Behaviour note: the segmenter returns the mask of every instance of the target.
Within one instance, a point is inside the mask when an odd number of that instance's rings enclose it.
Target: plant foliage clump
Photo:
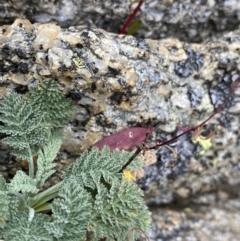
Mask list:
[[[111,154],[109,149],[105,147],[100,153],[97,148],[93,148],[91,152],[85,151],[68,169],[65,173],[64,179],[72,178],[74,177],[80,185],[81,185],[91,194],[93,202],[92,216],[88,230],[93,233],[93,240],[99,240],[99,238],[103,238],[119,240],[125,240],[127,236],[129,240],[134,240],[139,237],[139,233],[135,231],[130,232],[130,230],[136,227],[144,231],[145,231],[149,228],[150,220],[149,213],[145,205],[142,197],[143,193],[133,181],[124,180],[121,173],[118,172],[121,168],[128,160],[132,154],[128,152],[115,151]],[[136,162],[128,167],[134,169],[141,166],[141,161],[136,160]]]
[[[132,155],[132,153],[116,151],[111,153],[107,147],[100,151],[94,147],[90,152],[86,151],[66,170],[62,181],[45,190],[41,190],[46,181],[55,171],[55,165],[54,161],[61,146],[62,134],[59,127],[64,125],[69,119],[72,113],[70,102],[64,98],[54,81],[50,80],[41,83],[39,88],[31,88],[27,100],[14,93],[9,95],[1,102],[0,115],[0,120],[3,124],[0,128],[0,132],[8,135],[1,141],[13,148],[12,154],[29,161],[29,174],[19,170],[10,182],[6,183],[4,178],[0,175],[0,237],[7,241],[23,240],[28,241],[32,240],[45,241],[82,240],[88,238],[95,240],[103,238],[107,240],[134,240],[139,237],[138,229],[145,231],[149,228],[150,215],[144,203],[141,191],[134,182],[123,178],[123,174],[119,172]],[[143,164],[137,159],[127,168],[131,170],[138,169]],[[37,153],[37,168],[34,167],[33,156]],[[45,213],[51,210],[51,215]]]

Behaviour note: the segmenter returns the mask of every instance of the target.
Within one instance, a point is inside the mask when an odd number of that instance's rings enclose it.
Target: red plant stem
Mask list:
[[[137,6],[134,10],[133,12],[129,17],[121,29],[119,33],[121,34],[125,34],[126,31],[132,21],[135,17],[137,13],[140,9],[141,5],[142,5],[143,1],[139,1],[138,5]]]
[[[130,164],[137,156],[142,150],[142,148],[138,146],[137,145],[137,150],[135,152],[125,164],[124,164],[119,172],[122,173],[125,168],[126,170],[126,167],[130,165]]]
[[[162,142],[159,140],[157,140],[155,145],[147,148],[148,149],[155,149],[161,146],[167,145],[178,139],[180,137],[190,132],[195,131],[200,128],[218,113],[224,108],[226,104],[229,100],[232,95],[239,84],[240,82],[240,76],[235,82],[231,84],[231,88],[230,91],[227,96],[224,100],[222,104],[220,104],[214,112],[205,120],[196,126],[190,127],[187,129],[182,133],[164,142]],[[121,169],[119,172],[123,172],[123,171],[137,156],[142,150],[142,148],[138,147],[134,154],[131,157],[128,161]]]
[[[199,124],[195,126],[188,128],[187,130],[180,134],[167,141],[160,143],[158,143],[154,146],[149,148],[149,149],[153,149],[157,147],[164,146],[162,145],[167,145],[172,142],[179,138],[180,137],[188,133],[196,130],[200,128],[212,118],[223,109],[226,104],[229,100],[232,95],[240,82],[240,76],[235,82],[231,84],[231,88],[230,91],[227,96],[224,100],[222,104],[220,104],[216,110],[205,120]]]

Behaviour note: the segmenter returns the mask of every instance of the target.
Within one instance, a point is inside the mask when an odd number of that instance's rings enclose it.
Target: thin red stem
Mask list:
[[[235,82],[231,84],[231,88],[229,93],[225,99],[224,99],[223,103],[219,105],[215,111],[205,120],[199,124],[195,126],[187,128],[184,132],[164,142],[162,142],[159,140],[157,140],[155,145],[147,148],[148,149],[155,149],[161,146],[167,145],[178,139],[180,137],[190,132],[195,131],[198,129],[199,129],[212,118],[224,108],[226,104],[229,100],[232,95],[239,84],[240,82],[240,76]],[[139,146],[132,156],[128,161],[121,169],[119,172],[123,172],[123,171],[136,157],[141,151],[142,150]]]
[[[224,108],[226,104],[229,100],[232,95],[240,82],[240,77],[233,83],[232,83],[230,91],[226,98],[224,99],[223,103],[219,105],[217,109],[205,120],[199,124],[195,126],[188,128],[187,130],[180,134],[167,141],[160,143],[158,143],[154,146],[149,148],[149,149],[153,149],[157,147],[164,146],[162,145],[167,145],[172,142],[179,138],[180,137],[188,133],[196,130],[200,128],[212,118]]]
[[[127,29],[131,23],[132,21],[135,17],[137,13],[140,9],[143,2],[144,1],[139,1],[138,5],[137,6],[134,10],[133,12],[129,17],[121,29],[119,33],[121,34],[125,34],[125,33]]]

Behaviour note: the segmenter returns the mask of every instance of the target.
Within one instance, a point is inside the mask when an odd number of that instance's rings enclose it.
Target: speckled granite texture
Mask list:
[[[7,24],[14,20],[13,24],[0,26],[0,99],[12,90],[25,95],[28,91],[28,87],[37,85],[42,79],[52,78],[59,82],[62,91],[71,99],[75,109],[75,114],[68,126],[64,128],[65,137],[62,151],[58,157],[58,174],[47,185],[58,181],[62,171],[82,152],[103,136],[117,131],[129,126],[154,126],[156,130],[152,139],[168,139],[177,134],[177,127],[194,125],[207,118],[222,101],[229,91],[231,83],[239,77],[240,53],[238,5],[237,1],[197,1],[193,4],[188,1],[183,4],[177,1],[146,1],[139,16],[143,19],[143,27],[137,34],[139,38],[114,34],[119,28],[136,4],[132,2],[108,1],[101,3],[93,0],[91,5],[86,1],[73,2],[67,1],[58,1],[45,3],[41,1],[35,2],[34,7],[27,1],[8,2],[0,3],[2,14],[1,23]],[[239,184],[240,177],[239,154],[239,136],[240,88],[238,88],[224,110],[207,124],[206,131],[212,130],[211,148],[200,156],[201,146],[192,142],[192,134],[180,138],[177,142],[172,144],[178,155],[178,164],[173,168],[166,168],[173,160],[173,153],[167,148],[163,147],[156,151],[158,162],[145,168],[145,177],[137,182],[145,190],[146,202],[153,212],[153,224],[149,237],[153,240],[208,240],[225,241],[239,240],[240,213]],[[25,168],[22,164],[17,166],[15,161],[10,158],[6,146],[0,146],[0,172],[6,177],[11,177],[18,168]],[[32,23],[28,20],[14,19],[20,16],[35,21],[47,22],[51,19],[61,24],[62,28],[54,23]],[[103,22],[111,19],[106,27]],[[84,25],[72,27],[77,24]],[[71,11],[73,5],[75,10]]]
[[[140,12],[135,19],[142,21],[142,26],[136,36],[140,38],[163,39],[163,38],[174,37],[182,41],[191,42],[201,42],[209,38],[218,38],[225,34],[238,28],[240,21],[239,11],[240,9],[240,4],[238,0],[198,0],[194,1],[188,0],[145,0]],[[13,1],[2,0],[0,4],[0,22],[10,24],[17,18],[26,18],[34,22],[48,23],[49,21],[58,23],[61,27],[67,27],[75,25],[84,25],[87,27],[104,29],[109,32],[118,33],[125,20],[138,4],[138,0],[126,0],[122,1],[112,0],[105,1],[99,0],[51,0],[47,1],[43,0],[11,0]]]

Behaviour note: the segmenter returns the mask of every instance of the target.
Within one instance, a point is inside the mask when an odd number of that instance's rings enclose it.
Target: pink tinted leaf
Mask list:
[[[93,145],[94,146],[101,150],[105,145],[109,147],[110,151],[113,151],[117,149],[122,150],[126,150],[131,149],[136,146],[145,141],[148,136],[151,135],[155,128],[151,127],[130,127],[109,136],[105,137]]]

